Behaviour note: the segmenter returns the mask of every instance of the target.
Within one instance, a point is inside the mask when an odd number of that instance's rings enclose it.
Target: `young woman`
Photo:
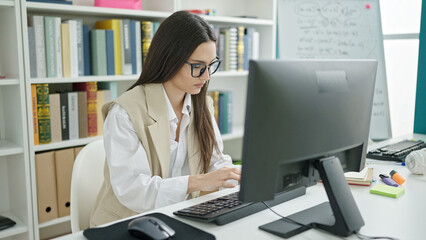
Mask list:
[[[201,191],[212,191],[217,189],[234,187],[240,179],[241,171],[233,166],[230,156],[222,154],[223,145],[218,127],[214,119],[212,99],[206,95],[209,78],[219,67],[220,61],[216,55],[216,38],[210,26],[199,16],[181,10],[173,14],[163,21],[153,39],[139,80],[126,92],[114,101],[103,105],[104,120],[104,140],[107,162],[105,166],[105,181],[100,191],[91,216],[91,226],[95,226],[181,201],[191,197],[197,197]]]

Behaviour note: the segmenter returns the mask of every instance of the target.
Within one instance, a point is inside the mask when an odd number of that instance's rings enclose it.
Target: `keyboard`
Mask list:
[[[173,212],[177,216],[201,222],[212,222],[218,225],[223,225],[266,209],[266,206],[261,202],[256,202],[246,203],[239,201],[238,196],[239,192],[236,192],[220,197]],[[269,206],[271,207],[299,196],[303,195],[306,191],[306,187],[302,187],[294,189],[290,192],[285,192],[277,194],[273,200],[266,201]]]
[[[407,155],[413,151],[421,149],[426,147],[426,145],[423,141],[419,140],[404,140],[399,142],[392,144],[379,148],[371,150],[367,153],[367,158],[382,160],[396,161],[405,162],[405,159]]]

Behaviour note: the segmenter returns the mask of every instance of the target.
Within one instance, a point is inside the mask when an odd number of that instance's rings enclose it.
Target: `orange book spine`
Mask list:
[[[32,84],[34,85],[31,85],[31,93],[32,111],[33,130],[34,141],[34,145],[39,145],[39,138],[38,123],[37,104],[37,98],[36,85]]]
[[[93,136],[97,136],[98,133],[97,128],[97,82],[85,82],[81,83],[75,83],[73,86],[74,91],[85,91],[87,94],[87,117],[88,135],[89,137]]]

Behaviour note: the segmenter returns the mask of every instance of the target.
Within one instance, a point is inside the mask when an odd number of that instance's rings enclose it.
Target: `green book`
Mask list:
[[[91,50],[92,70],[92,74],[95,75],[107,75],[107,71],[106,40],[106,35],[105,30],[101,29],[94,29],[96,30],[91,30]]]
[[[37,114],[38,118],[39,138],[39,143],[42,144],[50,143],[51,141],[51,130],[50,117],[49,94],[49,88],[48,84],[37,84],[36,86],[37,100]]]
[[[387,185],[381,184],[380,185],[376,185],[376,186],[370,189],[370,193],[377,194],[389,197],[396,198],[403,194],[405,191],[405,189],[401,187],[395,187]]]
[[[56,34],[55,17],[46,16],[44,17],[45,41],[46,61],[47,73],[47,77],[58,77],[57,68],[57,61],[56,56],[57,52],[56,47],[57,47],[56,40],[57,42]]]

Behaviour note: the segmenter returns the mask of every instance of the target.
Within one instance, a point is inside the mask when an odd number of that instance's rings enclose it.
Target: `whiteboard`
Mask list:
[[[308,58],[319,59],[378,59],[378,65],[370,131],[370,139],[386,139],[391,137],[391,129],[388,96],[385,67],[383,41],[379,4],[378,0],[278,0],[278,25],[278,51],[280,59]]]

